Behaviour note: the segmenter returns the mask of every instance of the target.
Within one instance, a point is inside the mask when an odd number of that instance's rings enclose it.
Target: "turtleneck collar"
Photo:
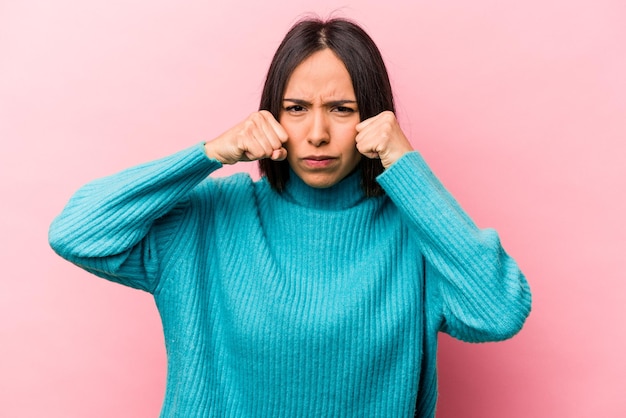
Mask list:
[[[361,171],[358,169],[347,176],[338,183],[328,188],[316,188],[309,186],[301,179],[297,175],[294,171],[290,170],[290,175],[283,194],[286,199],[299,205],[316,209],[331,210],[337,210],[346,209],[354,206],[366,198],[361,185]]]

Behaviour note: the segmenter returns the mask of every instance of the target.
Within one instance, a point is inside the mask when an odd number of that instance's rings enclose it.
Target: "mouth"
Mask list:
[[[333,163],[339,159],[336,157],[325,155],[313,155],[307,156],[302,158],[304,165],[310,168],[314,169],[325,168],[333,164]]]

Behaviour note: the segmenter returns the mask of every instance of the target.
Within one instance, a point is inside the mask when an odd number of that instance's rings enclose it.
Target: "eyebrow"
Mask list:
[[[342,106],[346,104],[354,104],[358,103],[354,100],[341,99],[343,100],[337,100],[329,101],[322,104],[327,107]],[[297,105],[306,106],[311,106],[312,104],[311,102],[301,99],[290,98],[286,98],[282,100],[285,101],[291,102]]]

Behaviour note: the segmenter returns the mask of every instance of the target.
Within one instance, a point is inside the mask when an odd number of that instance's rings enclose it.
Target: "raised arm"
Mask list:
[[[436,281],[436,289],[442,302],[441,311],[444,321],[441,330],[459,339],[470,342],[495,341],[510,338],[521,329],[530,310],[531,298],[527,281],[515,262],[505,251],[495,230],[478,228],[436,178],[418,153],[413,152],[404,156],[386,172],[379,176],[379,181],[393,201],[417,232],[423,253],[426,258],[426,281]]]
[[[286,154],[283,144],[287,139],[287,134],[268,111],[259,111],[251,114],[245,119],[210,142],[198,145],[165,158],[129,169],[114,175],[88,183],[76,192],[59,216],[53,221],[49,231],[50,245],[60,256],[97,275],[130,286],[153,292],[158,283],[159,253],[176,232],[177,218],[184,213],[186,198],[194,187],[223,164],[233,164],[239,161],[249,161],[263,158],[284,159]]]
[[[364,155],[381,158],[386,169],[377,179],[416,233],[426,260],[426,272],[427,288],[439,292],[434,299],[441,301],[442,330],[459,339],[470,342],[493,341],[509,338],[521,329],[531,309],[531,295],[527,281],[515,262],[502,248],[498,234],[492,229],[479,229],[434,175],[419,153],[407,148],[408,141],[390,112],[386,112],[358,125],[357,145]]]
[[[173,209],[182,203],[190,190],[221,165],[218,161],[208,158],[204,152],[203,143],[165,158],[128,169],[117,174],[93,181],[80,188],[72,197],[59,216],[55,218],[50,227],[49,234],[50,245],[60,256],[99,276],[134,287],[152,292],[157,285],[158,246],[167,241],[174,232],[172,219],[179,211]],[[170,219],[169,225],[163,221],[158,229],[155,225],[167,214]]]

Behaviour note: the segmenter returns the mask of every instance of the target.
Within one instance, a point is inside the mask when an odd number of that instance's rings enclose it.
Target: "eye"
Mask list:
[[[305,111],[305,109],[303,106],[299,105],[290,105],[292,106],[287,106],[285,107],[285,111],[292,113],[299,113]]]
[[[332,109],[333,112],[337,112],[343,114],[350,114],[356,112],[356,110],[350,107],[342,106],[337,106]]]

